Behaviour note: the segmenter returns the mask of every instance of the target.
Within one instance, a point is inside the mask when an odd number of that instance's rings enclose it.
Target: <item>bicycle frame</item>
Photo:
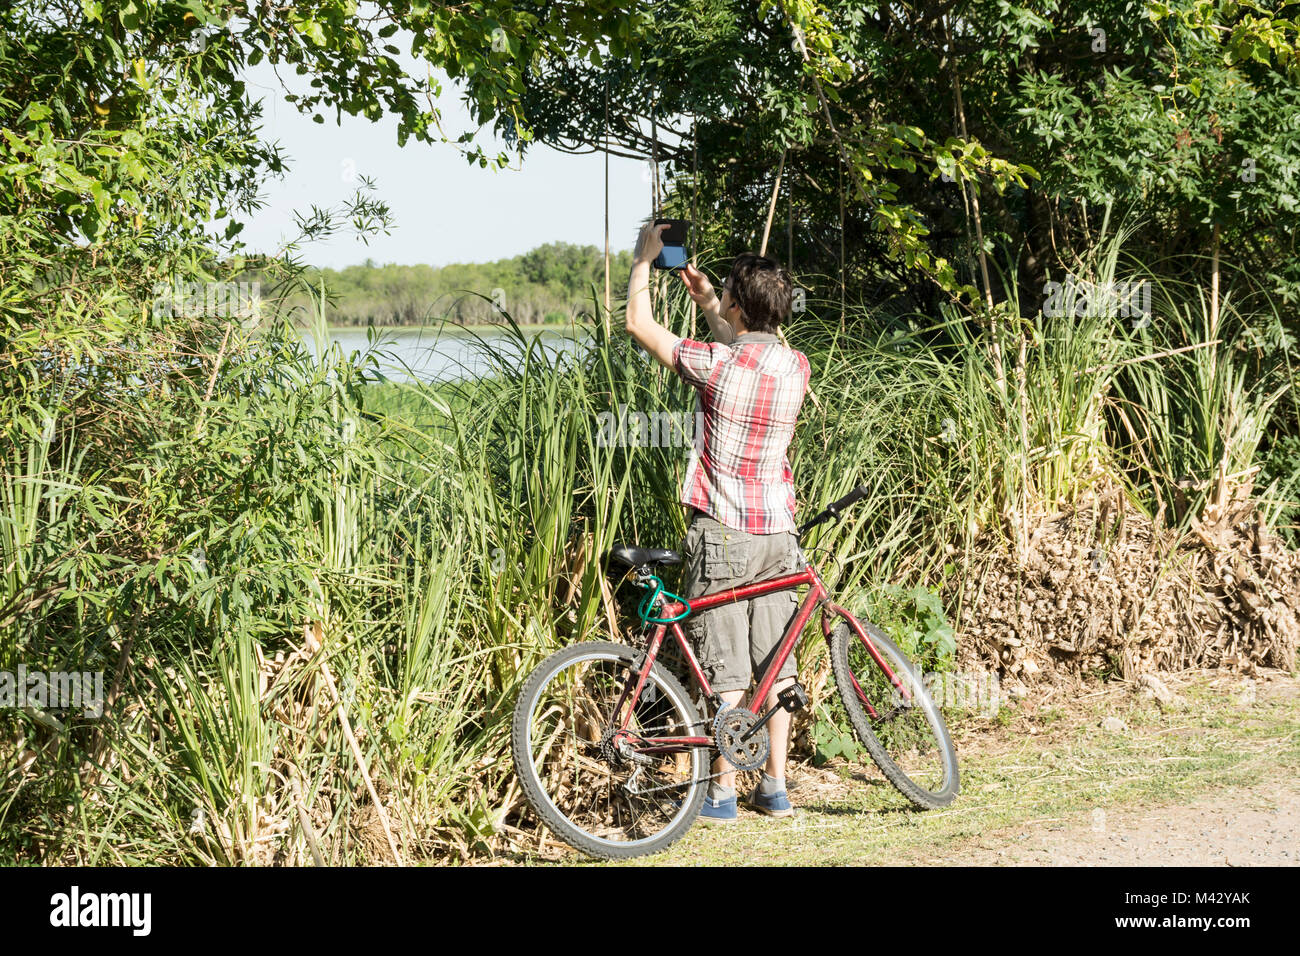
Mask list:
[[[830,617],[841,616],[850,624],[875,662],[906,702],[913,696],[873,645],[867,632],[850,612],[829,600],[830,595],[815,566],[803,559],[804,570],[683,601],[664,602],[659,612],[660,617],[674,617],[688,611],[692,614],[804,585],[811,585],[752,696],[740,704],[756,716],[762,715],[752,704],[761,706],[775,684],[781,668],[797,645],[803,631],[817,608],[822,607],[822,635],[829,643],[831,634]],[[657,624],[652,634],[641,667],[625,687],[614,709],[615,718],[624,713],[614,740],[634,744],[639,753],[669,753],[691,748],[713,746],[713,736],[644,737],[631,733],[628,728],[650,672],[670,628],[687,662],[694,679],[708,700],[715,695],[678,621],[668,624]],[[877,713],[855,680],[855,690],[870,715],[875,718]]]

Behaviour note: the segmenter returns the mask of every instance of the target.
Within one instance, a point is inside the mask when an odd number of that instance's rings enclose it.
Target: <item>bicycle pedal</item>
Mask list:
[[[779,705],[790,713],[806,708],[809,702],[805,690],[798,682],[779,692],[777,696]]]

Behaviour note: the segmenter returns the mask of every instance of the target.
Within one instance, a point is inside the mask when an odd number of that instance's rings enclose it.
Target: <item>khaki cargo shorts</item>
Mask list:
[[[764,673],[799,605],[795,590],[789,589],[693,614],[685,620],[685,631],[714,692],[745,690]],[[696,511],[681,549],[684,556],[683,598],[692,599],[798,570],[797,534],[793,533],[751,534],[727,527],[711,517]],[[792,678],[798,676],[793,652],[780,669],[778,678]]]

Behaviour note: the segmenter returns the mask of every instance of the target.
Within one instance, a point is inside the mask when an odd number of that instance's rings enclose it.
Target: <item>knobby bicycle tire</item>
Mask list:
[[[563,841],[589,855],[605,859],[626,859],[662,851],[689,830],[700,810],[706,793],[707,748],[695,748],[672,755],[658,755],[656,766],[632,765],[625,767],[601,754],[600,741],[610,728],[615,684],[630,673],[638,653],[629,646],[604,642],[584,642],[550,655],[532,672],[521,689],[512,717],[511,738],[514,767],[525,797],[545,825]],[[700,735],[704,722],[681,683],[656,661],[634,711],[634,725],[667,727],[658,736]],[[626,789],[630,779],[642,792]],[[661,788],[643,792],[647,784]]]
[[[959,790],[959,773],[954,745],[942,716],[915,667],[895,644],[878,628],[868,623],[859,622],[882,657],[901,679],[914,700],[910,708],[897,706],[902,694],[891,700],[880,693],[889,683],[848,621],[842,617],[831,634],[831,658],[838,694],[858,738],[890,783],[914,804],[925,809],[939,809],[952,803]],[[900,756],[905,748],[933,743],[943,775],[940,785],[933,789],[915,781],[898,763],[891,751]],[[896,719],[901,713],[916,726],[911,732],[895,733],[896,727],[888,726],[888,721]],[[860,691],[871,700],[878,717],[873,719],[864,706]],[[918,716],[923,720],[933,740],[923,739]],[[851,653],[857,658],[856,670],[850,659]]]

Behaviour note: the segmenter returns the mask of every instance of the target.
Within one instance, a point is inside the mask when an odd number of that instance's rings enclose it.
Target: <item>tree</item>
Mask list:
[[[1096,235],[1109,206],[1146,223],[1134,241],[1178,269],[1167,257],[1211,248],[1215,224],[1241,267],[1271,277],[1275,295],[1300,294],[1300,268],[1290,251],[1300,186],[1300,91],[1296,90],[1295,22],[1253,3],[1061,2],[1024,6],[993,0],[905,3],[750,4],[708,0],[655,4],[655,32],[640,46],[640,60],[614,59],[599,69],[570,58],[548,59],[526,74],[524,104],[537,141],[576,152],[603,148],[607,131],[614,154],[663,161],[677,210],[707,209],[719,253],[756,247],[781,154],[789,149],[771,249],[783,255],[785,219],[792,219],[794,263],[804,274],[837,276],[842,192],[849,277],[857,296],[876,302],[900,295],[900,308],[934,310],[936,262],[955,261],[967,286],[981,284],[973,205],[979,200],[986,253],[1006,247],[1015,257],[1021,303],[1035,308],[1049,272],[1059,277]],[[794,48],[792,22],[809,38],[810,64]],[[1008,294],[993,271],[993,297]],[[814,77],[825,94],[830,121],[820,103]]]

